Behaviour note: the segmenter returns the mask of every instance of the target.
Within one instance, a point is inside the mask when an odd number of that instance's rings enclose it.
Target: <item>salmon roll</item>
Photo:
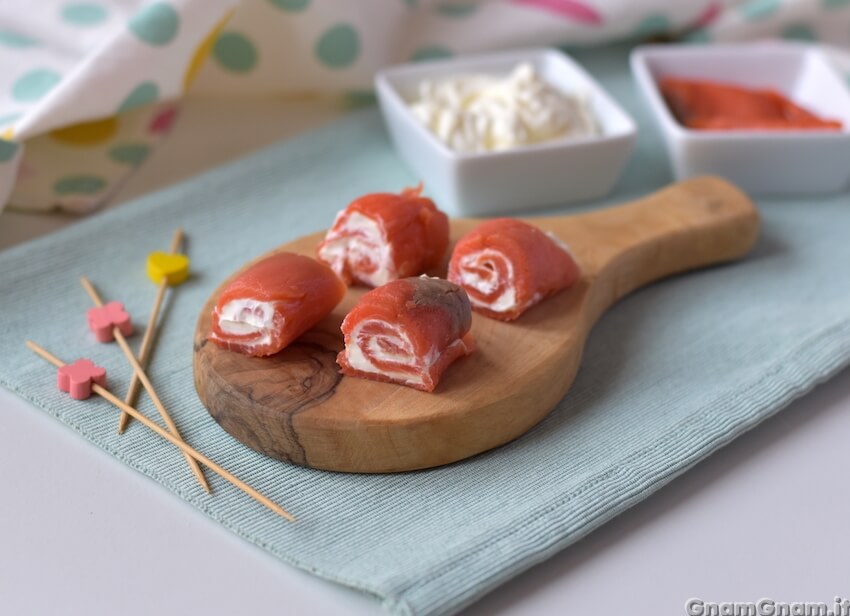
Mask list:
[[[468,294],[473,310],[491,318],[506,321],[514,320],[534,305],[570,286],[580,277],[579,268],[565,245],[561,241],[530,224],[510,218],[499,218],[483,223],[461,239],[455,246],[449,265],[448,279],[463,288]]]
[[[280,351],[330,313],[343,298],[346,288],[343,283],[329,267],[309,257],[283,251],[263,259],[247,268],[222,290],[212,314],[212,327],[209,339],[222,348],[251,356],[268,356]]]
[[[343,374],[405,385],[420,390],[430,392],[436,388],[443,373],[454,361],[473,352],[476,346],[469,330],[471,326],[471,309],[468,297],[460,287],[442,279],[424,276],[396,280],[366,293],[345,318],[341,327],[346,346],[336,359]]]
[[[375,193],[360,197],[338,214],[333,225],[318,249],[318,259],[327,264],[348,284],[357,283],[368,286],[377,287],[397,279],[421,274],[441,264],[448,245],[449,229],[447,216],[438,210],[432,200],[421,195],[421,184],[416,188],[405,189],[401,194]]]

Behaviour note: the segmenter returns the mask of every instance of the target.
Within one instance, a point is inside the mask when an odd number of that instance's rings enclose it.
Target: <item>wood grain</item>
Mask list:
[[[459,460],[511,441],[538,423],[565,395],[578,369],[586,336],[604,310],[634,289],[674,273],[738,258],[749,252],[757,236],[760,216],[751,201],[735,187],[719,178],[705,177],[681,182],[635,202],[587,214],[527,220],[567,242],[582,270],[582,278],[570,289],[533,308],[509,324],[474,315],[472,329],[479,351],[451,366],[434,393],[339,375],[334,359],[343,346],[339,323],[366,289],[352,287],[335,311],[289,348],[270,358],[252,358],[220,349],[206,339],[218,289],[201,311],[195,334],[194,376],[197,393],[213,417],[226,431],[250,447],[284,461],[321,469],[352,472],[395,472],[432,467]],[[277,249],[314,256],[321,233],[296,240]],[[452,242],[476,226],[477,220],[456,219],[451,222]]]

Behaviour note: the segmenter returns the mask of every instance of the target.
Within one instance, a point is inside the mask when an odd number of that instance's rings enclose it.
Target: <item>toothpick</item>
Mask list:
[[[119,409],[125,412],[162,437],[180,449],[184,454],[201,463],[230,483],[279,515],[290,521],[295,521],[294,516],[278,505],[263,495],[175,436],[169,433],[134,408],[126,404],[105,388],[93,382],[92,391],[105,399]],[[66,363],[32,341],[27,341],[26,346],[45,360],[60,368]]]
[[[138,359],[141,366],[146,367],[151,352],[159,315],[166,291],[169,286],[167,280],[163,279],[159,286],[140,347]],[[138,375],[134,372],[130,385],[124,400],[129,406],[133,406],[141,383]],[[169,252],[174,253],[178,252],[183,239],[183,230],[179,228],[175,231]],[[123,411],[119,417],[118,428],[118,433],[123,434],[131,416]]]
[[[146,374],[120,330],[116,326],[113,331],[114,338],[121,348],[125,356],[153,402],[163,420],[173,435],[182,440],[178,430],[168,412],[162,403],[152,384]],[[210,492],[209,486],[200,468],[195,460],[187,454],[186,458],[192,471],[205,491]],[[91,283],[84,275],[79,281],[97,306],[102,306],[103,302]]]

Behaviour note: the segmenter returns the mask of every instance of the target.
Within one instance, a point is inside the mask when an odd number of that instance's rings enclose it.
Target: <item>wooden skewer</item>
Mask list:
[[[91,390],[134,418],[180,449],[184,454],[201,463],[263,505],[290,521],[295,521],[294,516],[281,507],[246,484],[205,456],[192,448],[177,437],[169,433],[135,409],[122,401],[105,388],[93,382]],[[57,367],[62,367],[66,363],[32,341],[27,341],[26,346],[41,357]]]
[[[152,347],[159,315],[164,298],[169,285],[165,277],[159,286],[140,347],[138,358],[139,364],[144,368],[146,367]],[[130,385],[124,400],[129,406],[134,406],[141,381],[135,370]],[[174,253],[178,252],[183,239],[183,230],[178,228],[175,232],[169,252]],[[123,434],[131,416],[123,411],[119,417],[118,428],[118,433]]]
[[[153,386],[123,335],[116,326],[113,330],[114,337],[121,348],[143,386],[150,396],[160,415],[172,434],[179,439],[183,440],[176,426],[160,399]],[[209,486],[197,462],[186,453],[186,458],[192,471],[205,491],[210,492]],[[89,280],[83,276],[80,280],[83,287],[97,306],[103,306],[102,300]]]

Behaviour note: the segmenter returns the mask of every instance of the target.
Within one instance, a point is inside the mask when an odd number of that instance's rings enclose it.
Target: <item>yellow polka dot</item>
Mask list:
[[[0,133],[0,139],[7,141],[12,141],[14,138],[14,128],[10,127]]]
[[[118,122],[115,117],[105,118],[105,119],[81,123],[58,129],[51,131],[50,135],[54,138],[67,144],[83,146],[92,146],[100,144],[110,139],[117,132],[118,126]]]
[[[219,35],[233,13],[232,9],[218,22],[203,40],[194,53],[186,69],[183,80],[184,90],[188,89],[194,81],[208,56],[209,56]]]

